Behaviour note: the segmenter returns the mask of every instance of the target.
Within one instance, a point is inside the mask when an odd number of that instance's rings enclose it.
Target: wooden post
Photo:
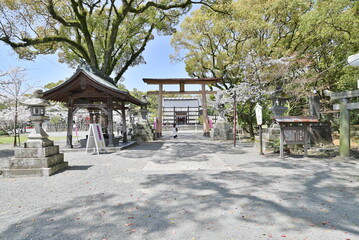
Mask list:
[[[284,131],[282,126],[280,126],[280,158],[284,158]]]
[[[234,122],[233,135],[234,147],[236,147],[236,137],[237,127],[236,129],[237,121],[237,109],[236,104],[237,106],[236,91],[234,94]]]
[[[202,99],[203,117],[203,127],[204,135],[205,137],[209,137],[210,135],[209,125],[208,120],[207,111],[206,94],[206,88],[205,90],[206,84],[202,84]]]
[[[308,129],[308,126],[305,126],[304,137],[304,156],[307,157],[308,155],[308,139],[309,141],[308,136],[308,131],[309,133]]]
[[[163,84],[159,84],[159,88],[158,103],[158,118],[157,131],[158,137],[162,137],[162,114],[163,108],[162,104],[163,92]]]
[[[108,120],[108,129],[109,143],[108,145],[109,147],[113,147],[114,146],[113,141],[114,136],[113,131],[113,109],[112,98],[108,98],[107,101]]]
[[[347,108],[348,99],[344,98],[340,100],[340,156],[343,157],[349,157],[350,155],[350,122],[349,111]]]
[[[262,125],[259,125],[259,136],[260,140],[259,138],[260,142],[260,155],[264,155],[263,150],[263,136],[262,129]]]
[[[92,111],[91,110],[89,114],[90,120],[90,124],[93,124],[94,122],[94,115]]]
[[[67,124],[67,142],[66,147],[69,148],[73,148],[72,141],[73,122],[73,114],[74,110],[73,105],[73,99],[70,98],[69,101],[68,113]]]
[[[127,131],[126,118],[125,109],[125,105],[123,102],[121,110],[122,122],[123,130],[122,128],[123,134],[123,143],[124,143],[128,142],[127,135]]]

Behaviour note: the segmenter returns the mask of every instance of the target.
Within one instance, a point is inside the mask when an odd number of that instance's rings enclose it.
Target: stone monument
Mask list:
[[[223,103],[217,105],[217,110],[219,115],[217,120],[212,129],[210,135],[212,140],[233,140],[233,130],[231,126],[228,123],[225,118],[225,107]]]
[[[49,118],[45,114],[45,107],[50,105],[48,102],[42,99],[43,94],[42,90],[37,90],[33,93],[34,98],[30,99],[22,104],[29,106],[31,114],[29,118],[34,125],[33,131],[28,135],[28,139],[22,148],[15,149],[15,158],[10,160],[9,169],[5,169],[3,175],[5,177],[19,177],[23,176],[30,177],[36,176],[43,177],[49,176],[68,167],[68,162],[64,162],[64,157],[62,153],[59,153],[59,146],[52,143],[54,142],[48,139],[48,134],[43,130],[42,125],[43,122]]]
[[[147,110],[148,102],[146,96],[143,96],[142,100],[144,103],[141,107],[140,111],[139,120],[134,126],[134,138],[136,141],[143,142],[150,142],[154,140],[154,130],[152,129],[150,124],[148,120],[148,108]]]
[[[333,141],[331,133],[331,127],[329,122],[319,122],[315,124],[311,124],[309,128],[308,127],[310,140],[311,145],[316,146],[331,146],[333,145]],[[315,118],[319,119],[321,118],[320,107],[320,100],[319,96],[315,94],[316,95],[310,96],[308,97],[309,109],[309,115],[312,116],[317,117]]]
[[[267,130],[263,134],[263,151],[272,151],[279,150],[279,149],[280,127],[278,123],[274,121]],[[285,102],[290,98],[288,98],[283,95],[283,91],[280,85],[279,86],[278,84],[277,89],[273,94],[272,99],[272,107],[269,109],[271,110],[273,114],[273,118],[277,117],[278,116],[283,116],[283,115],[287,109],[288,108],[284,106]],[[274,145],[278,144],[278,150]],[[277,140],[278,142],[277,144],[276,142]]]

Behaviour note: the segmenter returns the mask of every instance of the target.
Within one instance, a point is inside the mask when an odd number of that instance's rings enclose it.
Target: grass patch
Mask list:
[[[14,140],[14,137],[12,136],[0,136],[0,144],[13,144]],[[55,144],[57,140],[58,141],[66,140],[66,136],[58,136],[54,137],[50,136],[49,139],[55,142]],[[20,135],[20,142],[21,144],[27,141],[28,138],[27,137],[28,134],[23,134],[25,135]]]

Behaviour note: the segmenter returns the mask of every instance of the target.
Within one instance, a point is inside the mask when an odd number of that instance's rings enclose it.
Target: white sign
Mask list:
[[[256,117],[257,125],[262,125],[263,121],[262,123],[262,106],[261,106],[257,103],[256,107],[255,108]]]
[[[90,124],[89,129],[88,137],[86,147],[86,155],[89,148],[94,148],[93,151],[96,151],[98,155],[99,154],[99,150],[103,150],[106,151],[106,147],[105,142],[103,135],[102,129],[100,125],[101,124]]]
[[[359,67],[359,53],[352,55],[348,57],[348,64],[354,67]]]

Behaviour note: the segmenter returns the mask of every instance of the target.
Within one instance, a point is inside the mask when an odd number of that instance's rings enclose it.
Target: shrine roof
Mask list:
[[[61,84],[45,92],[44,93],[44,99],[62,102],[67,102],[70,97],[75,93],[84,92],[87,86],[90,85],[98,90],[98,91],[103,92],[112,97],[116,99],[120,99],[122,101],[130,102],[137,105],[143,105],[143,102],[136,98],[131,95],[128,92],[119,90],[111,78],[102,74],[98,71],[94,71],[94,70],[88,67],[79,67],[73,76],[72,76]],[[91,94],[87,95],[82,98],[92,98]]]
[[[148,84],[214,84],[218,83],[223,79],[219,78],[143,78],[143,81]]]
[[[274,119],[279,123],[315,123],[319,122],[318,118],[314,116],[275,116]]]

